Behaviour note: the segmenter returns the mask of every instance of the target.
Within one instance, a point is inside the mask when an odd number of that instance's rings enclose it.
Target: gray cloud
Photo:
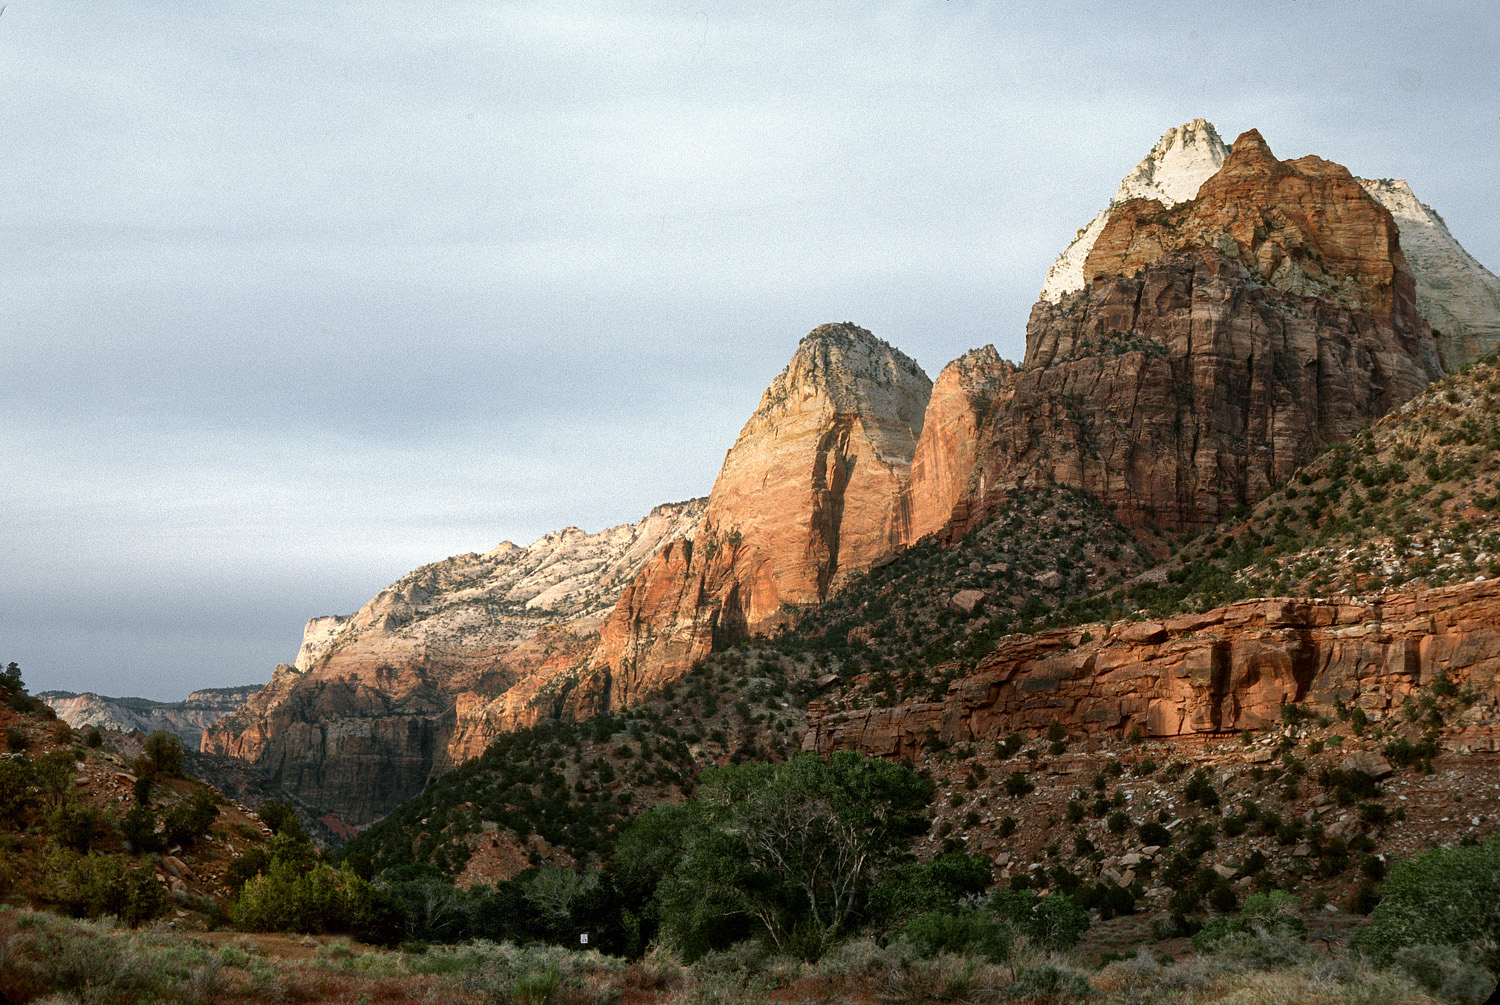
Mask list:
[[[109,4],[87,13],[56,3],[11,0],[0,20],[0,238],[11,251],[0,319],[5,397],[0,428],[0,659],[20,661],[34,685],[176,697],[193,687],[260,679],[295,652],[302,619],[351,609],[416,564],[573,524],[592,529],[637,518],[655,503],[707,492],[726,447],[801,335],[822,321],[855,320],[915,356],[931,374],[965,349],[988,342],[1018,358],[1026,315],[1052,258],[1165,128],[1202,114],[1231,136],[1254,125],[1282,157],[1317,152],[1366,175],[1405,176],[1482,262],[1500,263],[1494,40],[1500,17],[1484,4],[1230,4],[1194,11],[1168,5],[943,2],[726,7],[691,4]]]

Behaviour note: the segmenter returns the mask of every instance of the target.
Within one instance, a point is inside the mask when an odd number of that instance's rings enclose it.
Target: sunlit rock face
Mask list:
[[[703,512],[704,500],[659,506],[640,522],[590,534],[573,527],[549,534],[524,549],[506,541],[488,553],[459,555],[420,568],[385,589],[352,616],[314,619],[308,623],[296,663],[277,666],[270,683],[249,698],[241,709],[206,730],[201,749],[257,762],[291,792],[356,824],[369,822],[422,790],[430,775],[473,753],[474,738],[456,728],[456,707],[507,693],[515,686],[534,694],[552,675],[583,662],[592,650],[598,625],[621,591],[664,543],[692,532]]]
[[[1196,197],[1168,207],[1158,200],[1129,200],[1113,207],[1084,262],[1085,287],[1034,307],[1028,324],[1026,357],[1016,373],[995,380],[975,435],[966,496],[954,505],[946,533],[953,537],[980,523],[1009,488],[1042,479],[1076,487],[1100,497],[1128,527],[1164,533],[1202,530],[1243,503],[1253,503],[1324,447],[1413,396],[1439,371],[1430,329],[1417,310],[1415,285],[1400,248],[1395,220],[1343,167],[1312,156],[1279,162],[1257,132],[1243,134],[1218,170],[1199,185]]]
[[[800,608],[823,599],[849,577],[891,554],[909,536],[910,516],[903,497],[932,385],[915,361],[853,324],[828,324],[805,336],[787,368],[773,381],[726,456],[700,526],[691,539],[662,550],[627,589],[605,623],[589,689],[590,701],[629,702],[638,694],[678,676],[717,644],[782,626]]]

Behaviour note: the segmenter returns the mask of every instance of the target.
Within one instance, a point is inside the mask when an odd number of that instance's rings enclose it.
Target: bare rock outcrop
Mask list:
[[[1361,708],[1377,721],[1399,709],[1405,699],[1441,673],[1458,685],[1473,688],[1485,705],[1500,703],[1500,579],[1386,595],[1377,598],[1259,599],[1159,622],[1095,625],[1011,638],[967,675],[951,683],[943,700],[835,710],[827,701],[811,704],[803,749],[824,754],[849,748],[883,756],[910,756],[935,737],[949,743],[992,742],[1015,730],[1042,730],[1055,721],[1071,731],[1124,733],[1138,726],[1145,735],[1159,737],[1221,734],[1277,722],[1283,705],[1295,703],[1332,715],[1336,701]]]
[[[726,457],[696,534],[661,551],[626,590],[604,624],[590,682],[581,693],[591,703],[628,703],[640,692],[676,678],[715,645],[781,627],[799,609],[822,600],[851,575],[890,555],[909,536],[910,520],[901,495],[921,431],[932,383],[914,361],[856,325],[824,324],[805,337],[787,368],[772,382]]]
[[[1399,226],[1402,250],[1415,280],[1417,308],[1434,330],[1435,345],[1445,371],[1454,372],[1500,348],[1500,280],[1467,252],[1451,234],[1442,218],[1430,207],[1420,201],[1405,180],[1360,179],[1361,186],[1390,212]]]
[[[41,692],[36,696],[45,702],[72,728],[81,730],[91,726],[124,733],[138,731],[148,734],[160,730],[174,733],[191,749],[198,749],[204,730],[238,708],[259,689],[259,684],[237,687],[201,689],[176,702],[163,702],[133,697],[113,698],[89,692],[80,694],[62,691]]]
[[[1027,354],[1019,371],[996,382],[977,434],[967,496],[954,505],[946,533],[953,538],[982,521],[1002,494],[1032,480],[1054,481],[1090,492],[1109,504],[1123,523],[1138,529],[1172,533],[1205,529],[1242,504],[1255,502],[1321,449],[1415,395],[1437,371],[1430,330],[1419,314],[1392,218],[1343,168],[1317,158],[1278,162],[1255,132],[1242,135],[1218,172],[1200,184],[1197,197],[1167,209],[1158,201],[1133,200],[1116,206],[1085,261],[1086,287],[1053,303],[1038,301],[1027,326]],[[927,472],[918,471],[908,492],[913,499],[941,495],[921,484]]]
[[[470,755],[477,738],[456,724],[456,709],[519,687],[530,699],[557,673],[587,660],[601,619],[624,588],[664,542],[692,533],[704,509],[703,499],[657,507],[642,521],[591,534],[572,528],[549,534],[524,549],[506,541],[488,553],[460,555],[420,568],[385,589],[352,616],[309,621],[296,663],[277,666],[269,683],[203,733],[202,751],[233,756],[259,764],[276,784],[356,825],[368,822],[421,791],[429,777]]]

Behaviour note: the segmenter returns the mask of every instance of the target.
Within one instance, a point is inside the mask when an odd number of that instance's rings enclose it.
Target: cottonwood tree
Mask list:
[[[706,770],[686,818],[682,858],[658,891],[664,921],[691,957],[761,926],[778,950],[812,959],[857,927],[870,890],[906,856],[911,840],[928,828],[925,812],[931,788],[908,767],[843,751],[825,761],[807,754],[784,765],[750,764]]]

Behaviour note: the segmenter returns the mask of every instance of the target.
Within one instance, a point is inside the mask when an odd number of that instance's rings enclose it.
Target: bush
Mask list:
[[[206,787],[196,787],[189,801],[171,807],[165,812],[163,822],[167,844],[188,846],[207,833],[219,812],[213,793]]]
[[[44,866],[48,881],[43,893],[44,899],[59,906],[74,917],[89,918],[113,915],[133,927],[150,920],[167,910],[166,895],[155,879],[153,863],[127,867],[124,859],[117,856],[78,855],[63,850],[47,857]]]
[[[1003,784],[1005,793],[1013,798],[1021,798],[1035,790],[1035,785],[1031,783],[1023,772],[1012,772],[1005,780]]]
[[[126,812],[121,822],[122,833],[130,849],[136,853],[153,853],[163,851],[166,846],[165,836],[158,831],[158,822],[154,813],[148,806],[136,805]]]
[[[976,909],[968,909],[954,913],[930,912],[917,917],[902,930],[899,937],[909,942],[922,957],[930,958],[941,952],[982,955],[991,962],[998,963],[1008,959],[1011,951],[1011,939],[1007,929],[984,911]]]
[[[1172,837],[1171,832],[1163,825],[1154,821],[1148,821],[1140,825],[1138,829],[1138,836],[1143,845],[1165,847],[1170,845]]]
[[[1088,914],[1077,906],[1069,897],[1059,894],[1050,894],[1041,898],[1032,890],[1006,890],[995,890],[989,901],[990,910],[1020,933],[1048,949],[1069,949],[1075,944],[1090,924]]]
[[[1401,947],[1420,944],[1468,947],[1490,954],[1481,961],[1492,969],[1498,969],[1495,946],[1500,945],[1500,838],[1491,838],[1477,845],[1434,849],[1392,866],[1381,890],[1382,898],[1372,913],[1369,924],[1358,933],[1352,942],[1382,962],[1389,962]]]
[[[1021,970],[1006,992],[1009,1000],[1025,1001],[1040,1000],[1059,1003],[1087,1000],[1092,994],[1092,990],[1086,978],[1081,974],[1048,965],[1028,967]]]
[[[1392,960],[1393,967],[1406,975],[1425,990],[1448,1001],[1477,1003],[1484,1002],[1495,988],[1495,977],[1476,964],[1472,956],[1449,946],[1421,944],[1404,947],[1396,951]]]
[[[97,808],[74,800],[69,800],[47,814],[47,829],[62,846],[81,853],[88,851],[92,844],[109,833],[109,821],[103,812]]]
[[[372,906],[369,885],[349,870],[337,870],[321,862],[307,869],[290,860],[274,861],[267,871],[245,882],[239,896],[230,909],[230,916],[236,927],[249,931],[279,931],[318,934],[328,932],[357,932],[367,924]]]

